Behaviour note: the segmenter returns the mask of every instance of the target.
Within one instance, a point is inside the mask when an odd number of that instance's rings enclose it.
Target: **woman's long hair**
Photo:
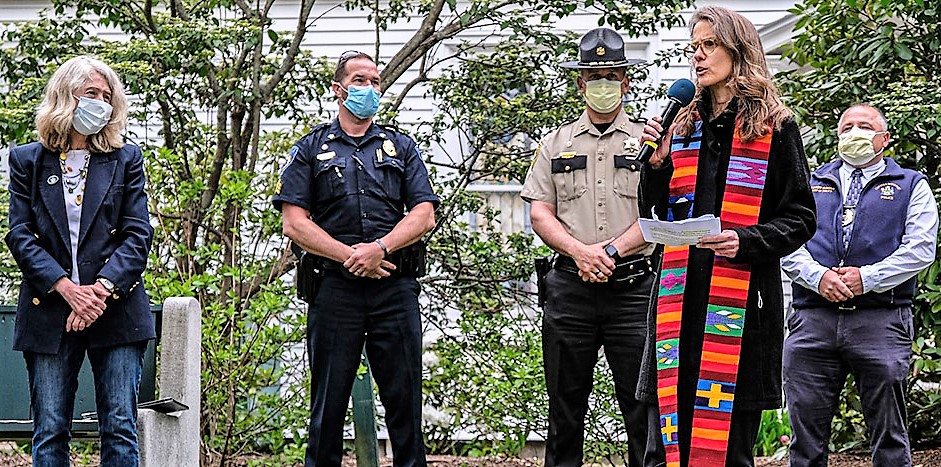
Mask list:
[[[65,62],[51,77],[45,88],[43,100],[37,111],[35,122],[40,142],[50,150],[62,152],[70,149],[70,133],[73,129],[72,122],[76,101],[74,94],[96,73],[104,77],[110,88],[113,111],[109,122],[99,133],[88,136],[88,150],[93,153],[111,152],[124,146],[122,134],[126,124],[128,113],[128,106],[124,88],[117,74],[105,62],[86,56],[77,56]]]
[[[784,120],[792,116],[792,112],[783,104],[768,68],[760,37],[753,24],[737,12],[717,6],[706,6],[696,11],[691,18],[689,26],[691,32],[700,21],[706,21],[712,25],[717,39],[731,54],[733,62],[732,71],[726,85],[738,99],[737,120],[741,126],[741,136],[747,142],[762,136],[772,129],[779,129]],[[696,105],[690,105],[680,114],[676,131],[678,135],[690,135],[694,130],[694,121],[692,112],[696,110]],[[710,90],[701,88],[697,80],[696,103],[703,101],[711,102]]]

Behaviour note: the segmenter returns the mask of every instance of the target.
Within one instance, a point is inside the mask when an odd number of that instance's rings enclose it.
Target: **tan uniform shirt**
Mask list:
[[[585,244],[593,244],[620,236],[639,218],[638,193],[642,164],[634,160],[639,152],[642,125],[630,122],[624,112],[620,112],[607,130],[602,135],[591,122],[586,110],[577,121],[563,125],[543,138],[535,154],[535,159],[526,179],[520,196],[527,201],[540,201],[555,205],[557,217],[569,235]],[[648,254],[654,249],[651,244],[643,253]]]

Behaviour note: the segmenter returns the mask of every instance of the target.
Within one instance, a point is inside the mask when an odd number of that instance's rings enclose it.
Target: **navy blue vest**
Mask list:
[[[892,254],[900,245],[904,233],[910,199],[915,185],[926,176],[912,170],[901,168],[893,159],[885,158],[886,169],[864,186],[857,206],[853,232],[848,249],[844,251],[842,239],[842,199],[838,170],[842,163],[841,159],[831,162],[821,167],[812,174],[811,185],[817,208],[817,229],[815,235],[805,246],[816,261],[826,267],[870,265],[882,260]],[[914,277],[891,290],[881,293],[869,292],[841,304],[847,307],[871,308],[912,304],[916,281]],[[795,284],[793,288],[794,306],[798,308],[832,307],[837,306],[820,296],[818,292]]]

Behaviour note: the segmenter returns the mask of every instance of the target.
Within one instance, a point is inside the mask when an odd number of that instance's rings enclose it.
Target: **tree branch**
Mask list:
[[[261,95],[263,100],[267,102],[270,98],[271,94],[275,88],[289,71],[293,69],[296,57],[300,50],[300,45],[307,32],[307,21],[314,4],[316,0],[304,0],[301,5],[296,28],[291,44],[286,52],[285,59],[271,77],[261,88]]]

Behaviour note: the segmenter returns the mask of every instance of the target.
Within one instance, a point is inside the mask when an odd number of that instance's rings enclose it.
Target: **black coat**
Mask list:
[[[793,120],[787,120],[773,134],[769,157],[767,179],[761,203],[757,225],[734,229],[739,235],[739,251],[731,262],[752,264],[735,400],[736,406],[748,409],[778,408],[781,404],[781,369],[784,324],[783,294],[779,259],[796,250],[813,236],[816,227],[814,199],[809,184],[810,175],[798,127]],[[696,385],[701,358],[708,292],[714,255],[711,250],[692,247],[687,275],[687,286],[681,326],[679,384],[681,386]],[[725,112],[712,121],[703,120],[703,135],[695,193],[694,217],[709,213],[719,217],[730,155],[735,113],[734,100]],[[639,399],[657,402],[657,381],[655,359],[656,290],[654,289],[648,316],[648,332],[637,395]],[[646,187],[647,196],[662,200],[656,204],[659,210],[666,205],[666,186]],[[708,109],[700,108],[700,115],[709,115]],[[660,218],[666,219],[666,212],[659,212]],[[658,248],[657,254],[662,255],[662,248]]]
[[[115,283],[114,295],[107,300],[105,313],[85,330],[91,347],[107,347],[155,338],[155,322],[144,288],[140,285],[154,233],[149,221],[142,155],[138,146],[126,145],[121,149],[108,153],[90,155],[79,234],[78,253],[79,278],[82,285],[92,284],[101,276]],[[23,274],[18,299],[13,349],[51,354],[57,353],[71,309],[63,297],[50,289],[59,278],[71,276],[72,264],[70,234],[62,185],[59,155],[36,143],[15,147],[10,155],[10,191],[9,230],[5,240]]]

